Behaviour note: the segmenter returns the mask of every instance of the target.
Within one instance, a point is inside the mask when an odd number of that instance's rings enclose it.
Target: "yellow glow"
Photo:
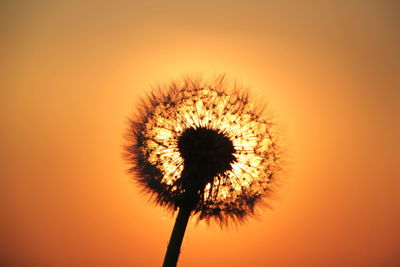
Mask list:
[[[272,144],[270,129],[271,123],[261,118],[261,114],[255,113],[253,105],[247,103],[247,99],[235,93],[222,91],[217,89],[209,88],[205,83],[200,86],[174,92],[170,101],[161,101],[155,107],[153,112],[146,125],[146,132],[147,142],[145,146],[146,152],[149,153],[148,160],[162,172],[163,176],[161,183],[171,186],[179,179],[183,170],[183,160],[180,154],[177,143],[179,137],[186,128],[206,127],[224,133],[234,144],[236,161],[231,164],[232,169],[214,178],[214,183],[205,185],[204,200],[211,198],[223,202],[233,202],[243,191],[261,194],[268,186],[268,176],[273,165],[277,165],[274,156],[274,150],[268,145]],[[266,159],[266,150],[272,153]],[[213,188],[218,188],[217,192],[212,192]]]

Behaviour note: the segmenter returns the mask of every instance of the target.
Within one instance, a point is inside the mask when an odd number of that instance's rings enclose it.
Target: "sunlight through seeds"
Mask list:
[[[262,111],[254,107],[249,101],[247,94],[241,92],[236,85],[229,85],[224,76],[220,76],[208,83],[201,79],[184,79],[159,88],[151,94],[147,100],[143,102],[141,112],[133,117],[130,122],[131,127],[128,139],[130,143],[127,147],[127,157],[133,164],[131,171],[137,174],[138,181],[145,186],[145,190],[152,192],[156,202],[171,209],[176,210],[179,206],[184,190],[181,179],[185,161],[179,146],[179,141],[188,129],[195,131],[213,132],[220,137],[233,145],[232,158],[227,166],[220,170],[215,172],[211,178],[199,192],[200,199],[192,211],[201,219],[215,219],[223,223],[227,218],[240,219],[252,214],[255,203],[270,191],[272,182],[275,175],[280,169],[278,162],[279,156],[276,144],[276,137],[273,133],[274,124],[269,120],[263,118]],[[191,153],[202,153],[199,151],[191,151]],[[236,89],[230,90],[231,86]]]

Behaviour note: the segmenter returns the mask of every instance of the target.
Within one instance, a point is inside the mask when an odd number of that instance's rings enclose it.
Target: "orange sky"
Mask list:
[[[250,87],[253,97],[265,99],[282,127],[288,168],[272,205],[274,210],[260,210],[260,219],[221,231],[218,226],[189,223],[179,266],[400,266],[400,207],[398,153],[400,84],[399,79],[399,5],[394,1],[254,1],[69,1],[1,2],[0,7],[0,117],[0,212],[0,266],[160,266],[174,221],[161,209],[152,205],[125,173],[127,166],[121,156],[127,116],[134,110],[138,99],[150,90],[151,85],[190,73],[227,73]]]

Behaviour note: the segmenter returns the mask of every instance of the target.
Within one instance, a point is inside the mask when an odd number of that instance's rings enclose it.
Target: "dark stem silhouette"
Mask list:
[[[181,175],[180,182],[184,192],[179,206],[179,210],[169,243],[164,261],[163,267],[175,267],[177,263],[181,246],[189,218],[192,211],[199,202],[205,188],[208,183],[212,183],[215,176],[231,168],[230,163],[236,159],[233,154],[235,150],[232,143],[225,135],[214,130],[200,127],[198,128],[189,128],[179,137],[178,142],[179,151],[184,160],[184,168]]]
[[[163,267],[176,267],[181,248],[182,243],[188,222],[190,216],[193,208],[193,202],[192,204],[189,198],[180,206],[178,213],[170,239],[164,260]]]

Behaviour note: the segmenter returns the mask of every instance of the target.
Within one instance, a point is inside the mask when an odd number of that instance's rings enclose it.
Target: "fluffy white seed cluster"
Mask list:
[[[273,130],[274,124],[262,117],[262,111],[257,110],[248,100],[248,96],[237,90],[226,89],[227,85],[222,78],[216,82],[208,83],[201,80],[176,82],[161,90],[159,95],[154,94],[147,109],[147,114],[141,122],[140,134],[143,141],[140,145],[139,152],[144,159],[161,174],[157,181],[163,189],[162,194],[167,195],[164,199],[173,201],[174,197],[180,194],[179,180],[184,167],[184,160],[179,152],[178,139],[185,130],[191,128],[206,128],[221,133],[233,143],[235,160],[231,165],[231,169],[215,176],[212,182],[207,183],[197,209],[201,217],[220,216],[224,213],[233,213],[232,216],[240,217],[244,215],[248,209],[253,210],[254,203],[270,189],[270,184],[279,168],[279,155]]]

